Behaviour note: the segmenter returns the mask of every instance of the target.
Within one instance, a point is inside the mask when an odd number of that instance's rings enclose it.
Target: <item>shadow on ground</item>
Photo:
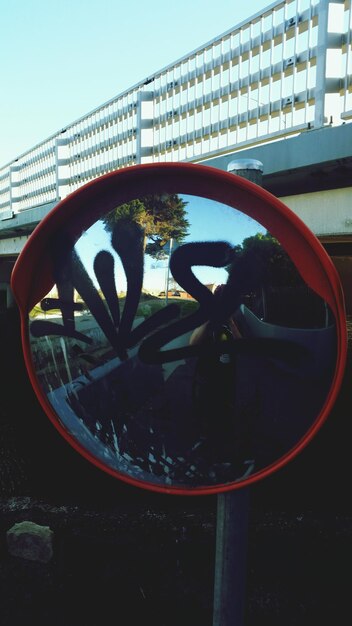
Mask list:
[[[17,316],[13,315],[0,323],[2,353],[0,359],[1,390],[0,469],[0,613],[2,626],[26,624],[61,626],[89,626],[112,621],[132,625],[153,622],[155,626],[211,626],[216,514],[216,496],[195,498],[163,496],[125,485],[96,469],[72,450],[56,432],[40,408],[29,384],[22,360]],[[342,623],[346,621],[350,576],[346,572],[352,557],[352,514],[350,497],[351,383],[352,364],[350,359],[341,393],[329,419],[308,447],[292,462],[278,473],[252,487],[248,559],[246,623],[251,626],[283,626]],[[26,519],[50,526],[55,533],[54,558],[49,564],[36,563],[9,556],[4,533],[15,523]]]

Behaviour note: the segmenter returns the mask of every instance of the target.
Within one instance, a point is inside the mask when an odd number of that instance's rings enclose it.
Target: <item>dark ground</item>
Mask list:
[[[2,396],[0,442],[0,626],[14,626],[25,624],[60,626],[84,626],[111,623],[133,626],[149,622],[157,626],[211,626],[216,512],[216,496],[192,498],[160,495],[125,485],[99,471],[73,451],[57,433],[39,407],[24,370],[16,317],[0,320]],[[352,580],[352,522],[350,450],[351,445],[352,391],[351,383],[352,365],[350,356],[343,387],[331,416],[310,445],[284,469],[252,487],[249,525],[246,626],[303,626],[351,623],[350,592]],[[15,523],[26,519],[50,526],[54,532],[54,559],[48,564],[36,563],[9,556],[4,533]]]

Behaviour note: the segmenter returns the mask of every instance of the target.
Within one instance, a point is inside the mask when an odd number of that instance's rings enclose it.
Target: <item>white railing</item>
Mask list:
[[[198,160],[214,155],[233,151],[245,146],[332,123],[342,123],[352,119],[351,1],[347,0],[343,3],[329,0],[288,0],[273,3],[264,10],[143,81],[70,125],[0,170],[0,220],[24,210],[58,200],[86,182],[108,171],[143,162]]]

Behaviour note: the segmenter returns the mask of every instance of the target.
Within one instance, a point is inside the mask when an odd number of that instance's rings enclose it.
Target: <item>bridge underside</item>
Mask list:
[[[302,133],[297,136],[233,152],[232,154],[220,155],[199,162],[225,171],[229,163],[237,158],[252,158],[262,161],[264,168],[262,185],[269,191],[278,197],[297,214],[318,237],[331,257],[341,278],[345,296],[347,312],[352,316],[352,216],[351,212],[352,198],[352,157],[351,153],[352,137],[352,124],[337,127],[327,127]],[[0,306],[11,302],[11,295],[8,288],[11,272],[16,258],[34,228],[56,204],[55,202],[22,211],[16,214],[10,219],[0,221]]]
[[[202,161],[207,165],[226,170],[230,162],[237,158],[256,159],[263,163],[263,187],[278,197],[298,215],[317,236],[331,257],[340,276],[345,296],[346,307],[348,315],[352,315],[352,215],[351,211],[352,201],[352,124],[336,127],[328,126],[279,141],[255,146],[241,150],[230,155],[221,155]]]

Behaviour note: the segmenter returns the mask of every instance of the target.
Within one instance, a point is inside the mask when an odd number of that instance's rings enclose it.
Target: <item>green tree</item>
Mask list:
[[[290,258],[277,239],[273,237],[269,232],[264,233],[259,233],[243,240],[242,244],[234,247],[233,254],[233,262],[227,269],[230,276],[235,275],[235,281],[240,273],[243,275],[248,289],[255,289],[259,287],[272,287],[276,288],[285,286],[302,284],[302,280],[295,266]]]
[[[265,234],[259,233],[243,240],[242,244],[235,247],[233,251],[233,261],[227,268],[229,275],[228,283],[233,285],[234,289],[255,313],[259,303],[265,320],[273,322],[295,327],[316,326],[324,325],[326,310],[324,301],[307,286],[290,257],[282,247],[278,240],[267,232]]]
[[[117,207],[104,218],[105,230],[112,232],[117,224],[122,220],[125,224],[129,222],[134,222],[138,224],[142,227],[144,234],[144,248],[146,253],[156,258],[162,252],[165,245],[171,238],[180,243],[188,233],[189,223],[186,217],[186,212],[185,208],[188,203],[183,200],[176,194],[152,194],[131,201]]]

